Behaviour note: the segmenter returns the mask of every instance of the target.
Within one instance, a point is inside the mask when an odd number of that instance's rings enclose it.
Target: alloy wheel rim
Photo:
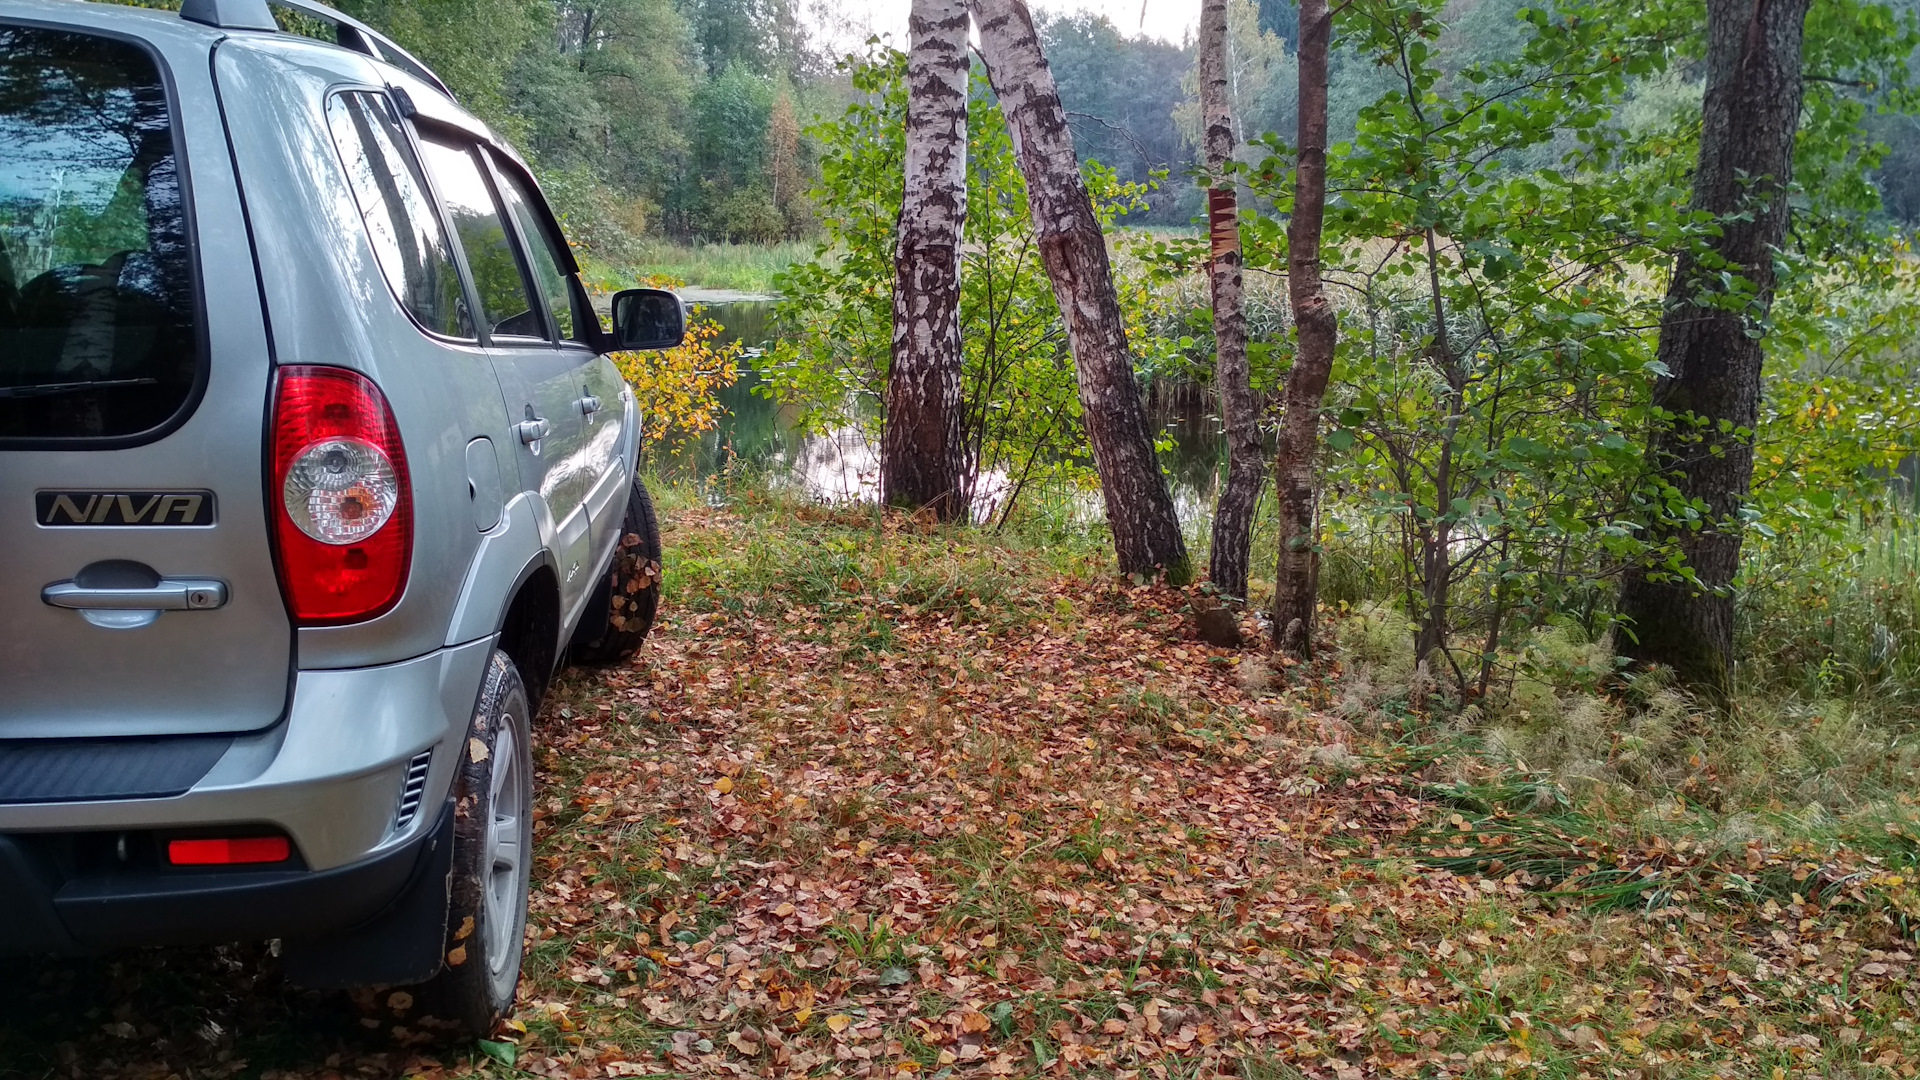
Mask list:
[[[525,794],[514,724],[505,721],[498,726],[493,751],[494,760],[490,797],[491,817],[487,837],[487,882],[485,892],[489,972],[496,978],[502,976],[517,953],[518,942],[512,940],[517,927],[518,902],[523,892]]]

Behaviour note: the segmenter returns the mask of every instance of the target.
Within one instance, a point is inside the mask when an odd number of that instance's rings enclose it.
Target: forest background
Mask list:
[[[820,227],[813,196],[821,150],[814,123],[834,116],[859,95],[832,42],[845,37],[830,8],[803,10],[802,0],[449,0],[423,4],[392,0],[341,0],[340,8],[382,29],[433,67],[463,101],[525,150],[575,237],[602,261],[638,265],[651,244],[767,244],[815,238]],[[1098,15],[1052,13],[1037,11],[1042,41],[1061,91],[1082,159],[1099,161],[1128,182],[1144,182],[1163,169],[1169,179],[1121,220],[1130,225],[1187,225],[1204,210],[1202,188],[1184,181],[1200,157],[1194,45],[1132,35]],[[1243,0],[1230,6],[1233,92],[1239,124],[1249,138],[1264,132],[1292,133],[1295,124],[1297,17],[1289,0]],[[1920,224],[1920,121],[1906,114],[1868,117],[1863,134],[1889,148],[1873,177],[1889,219]],[[1438,47],[1457,66],[1508,56],[1522,43],[1521,0],[1465,0],[1447,7],[1447,33]],[[1330,139],[1352,138],[1358,114],[1381,90],[1381,73],[1350,49],[1335,52]],[[1679,73],[1639,95],[1642,112],[1685,90]]]

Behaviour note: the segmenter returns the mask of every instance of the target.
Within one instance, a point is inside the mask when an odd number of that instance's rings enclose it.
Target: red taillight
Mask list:
[[[283,836],[205,839],[176,839],[168,843],[168,860],[172,865],[191,866],[249,864],[284,862],[291,856],[290,842]]]
[[[274,404],[271,497],[281,581],[293,616],[302,625],[340,624],[371,618],[389,609],[405,589],[411,554],[411,500],[405,456],[391,410],[377,387],[363,375],[341,368],[292,366],[279,369]]]

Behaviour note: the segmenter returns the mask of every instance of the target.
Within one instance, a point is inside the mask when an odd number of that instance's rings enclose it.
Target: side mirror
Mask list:
[[[666,290],[643,288],[618,291],[612,298],[613,331],[608,345],[614,351],[673,349],[683,343],[685,332],[685,311],[681,300],[675,293]]]

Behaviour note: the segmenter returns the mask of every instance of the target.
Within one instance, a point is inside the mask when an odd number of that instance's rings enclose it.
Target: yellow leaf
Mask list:
[[[810,1019],[813,1011],[810,1006],[803,1006],[795,1012],[795,1020],[798,1025],[805,1025]]]
[[[486,744],[476,737],[469,739],[469,758],[474,763],[479,763],[486,760],[489,755],[489,750]]]
[[[830,1032],[839,1033],[845,1030],[852,1022],[852,1017],[846,1014],[835,1014],[827,1018],[825,1023]]]
[[[773,910],[773,914],[779,917],[784,918],[792,915],[795,911],[794,905],[790,903],[782,903]]]
[[[447,953],[446,960],[449,966],[459,966],[465,963],[467,956],[465,945],[459,945]]]
[[[717,792],[722,795],[729,794],[733,788],[733,782],[730,777],[722,776],[713,785]]]

